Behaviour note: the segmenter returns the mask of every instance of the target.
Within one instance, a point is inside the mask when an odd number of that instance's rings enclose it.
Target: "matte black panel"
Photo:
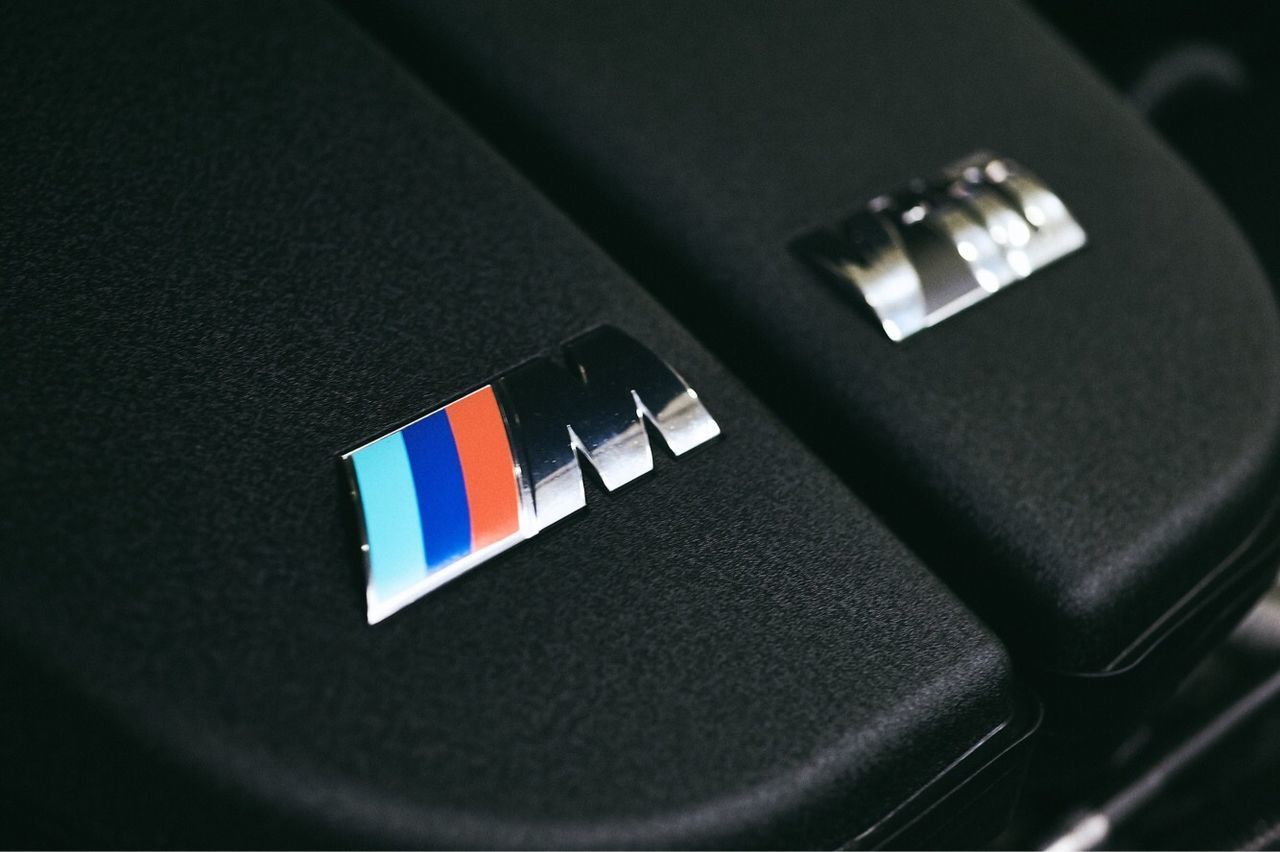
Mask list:
[[[6,118],[0,128],[6,187],[0,194],[0,385],[4,390],[0,583],[0,784],[6,807],[74,844],[675,845],[836,845],[869,828],[914,795],[906,814],[953,790],[1024,733],[1005,655],[993,638],[701,347],[422,89],[330,7],[305,3],[164,3],[6,6],[0,15]],[[605,321],[624,328],[679,368],[719,421],[724,437],[677,462],[659,451],[655,472],[618,493],[589,492],[587,510],[370,629],[366,626],[354,512],[339,469],[339,453]],[[996,827],[1012,789],[1002,791],[984,831]]]
[[[364,16],[709,342],[884,512],[1036,667],[1059,675],[1123,669],[1140,642],[1182,623],[1208,573],[1260,524],[1274,490],[1280,422],[1280,326],[1266,283],[1239,234],[1208,193],[1129,111],[1019,5],[989,2],[527,3],[389,1]],[[1088,233],[1089,247],[902,344],[891,343],[868,313],[824,283],[788,251],[797,236],[836,222],[874,197],[981,148],[1022,161],[1058,192]],[[1188,667],[1190,654],[1162,659],[1164,684]],[[1268,568],[1255,559],[1218,573],[1258,576]]]

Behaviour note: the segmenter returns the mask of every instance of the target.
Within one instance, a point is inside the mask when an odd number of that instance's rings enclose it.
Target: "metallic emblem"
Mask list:
[[[806,235],[794,243],[794,251],[846,289],[851,284],[876,315],[888,337],[896,342],[945,319],[1086,245],[1086,235],[1061,200],[1045,184],[1014,161],[980,152],[947,168],[931,181],[915,181],[896,193],[877,197],[843,223],[838,233],[823,230]]]
[[[544,357],[536,358],[468,394],[342,456],[360,515],[367,583],[368,622],[374,624],[436,588],[586,506],[579,454],[591,465],[608,491],[614,490],[653,470],[653,458],[645,423],[650,422],[674,456],[681,455],[719,435],[720,430],[691,387],[658,356],[616,328],[603,325],[564,344],[567,369]]]

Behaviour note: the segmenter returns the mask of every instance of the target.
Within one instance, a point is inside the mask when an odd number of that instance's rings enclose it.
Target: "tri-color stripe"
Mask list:
[[[369,620],[373,622],[470,567],[504,545],[521,539],[519,482],[507,432],[492,386],[488,385],[392,433],[354,451],[346,456],[352,468],[362,514],[367,551]]]

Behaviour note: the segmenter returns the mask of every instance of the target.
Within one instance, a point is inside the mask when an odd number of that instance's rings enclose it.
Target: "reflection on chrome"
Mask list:
[[[794,245],[796,252],[846,288],[851,284],[876,315],[888,337],[896,342],[935,324],[1086,245],[1086,234],[1059,198],[1042,181],[1013,161],[980,152],[948,167],[931,181],[914,181],[902,190],[875,198],[843,223],[838,232],[822,230],[804,236]]]
[[[643,420],[649,420],[672,453],[678,456],[720,434],[718,426],[689,385],[657,355],[614,327],[603,326],[573,339],[563,346],[569,370],[543,356],[504,375],[496,384],[523,464],[523,477],[532,507],[531,530],[540,530],[585,506],[585,491],[577,453],[583,454],[608,490],[615,490],[653,469],[653,457]]]

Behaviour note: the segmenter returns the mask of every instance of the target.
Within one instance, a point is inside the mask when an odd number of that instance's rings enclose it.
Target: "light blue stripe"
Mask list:
[[[351,456],[355,469],[369,549],[370,587],[377,599],[384,600],[405,590],[426,576],[426,561],[416,491],[403,433],[397,432],[359,450]]]

